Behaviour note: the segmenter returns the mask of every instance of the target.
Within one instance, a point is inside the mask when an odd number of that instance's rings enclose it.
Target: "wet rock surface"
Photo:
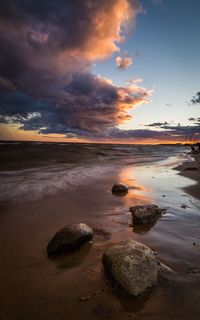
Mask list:
[[[129,188],[126,184],[118,183],[120,184],[114,184],[112,188],[112,193],[116,194],[120,194],[127,193]]]
[[[136,206],[130,207],[129,210],[131,212],[132,216],[132,224],[134,225],[138,225],[149,224],[153,222],[165,212],[166,212],[166,209],[160,208],[156,205],[152,204],[153,205]]]
[[[143,292],[148,288],[156,284],[157,280],[158,270],[158,262],[154,253],[150,248],[136,241],[128,240],[119,243],[112,247],[108,249],[104,252],[102,260],[105,270],[117,283],[121,288],[125,290],[128,294],[136,296]]]
[[[47,251],[48,255],[55,255],[64,253],[75,250],[76,249],[80,247],[80,245],[92,239],[93,237],[93,230],[87,225],[83,223],[78,223],[80,224],[71,224],[66,226],[58,231],[53,237],[49,243],[47,247]]]

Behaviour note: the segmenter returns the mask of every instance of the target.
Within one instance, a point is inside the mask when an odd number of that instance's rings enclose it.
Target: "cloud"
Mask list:
[[[21,64],[26,65],[35,69],[46,69],[50,64],[60,71],[67,68],[71,69],[70,63],[74,69],[76,64],[80,65],[87,66],[87,63],[99,59],[103,59],[120,50],[119,45],[124,39],[127,26],[134,23],[136,15],[141,12],[142,8],[137,0],[83,1],[81,0],[53,0],[50,4],[48,0],[38,1],[32,0],[28,1],[18,0],[12,0],[8,1],[2,0],[0,6],[1,25],[0,26],[2,47],[1,58],[6,62],[10,61],[15,69],[9,73],[13,75],[21,70]],[[15,48],[14,52],[8,49]],[[6,70],[8,66],[4,63]],[[13,63],[11,58],[14,58]],[[16,59],[19,64],[16,64]]]
[[[193,122],[193,125],[199,125],[200,123],[200,118],[196,118],[192,117],[192,118],[187,119],[192,122]]]
[[[157,122],[145,125],[145,126],[150,127],[162,127],[167,125],[169,124],[165,121],[166,122],[161,123],[163,122]]]
[[[55,134],[63,134],[68,137],[86,137],[90,139],[138,139],[173,140],[178,141],[191,134],[197,136],[199,132],[199,119],[191,126],[171,126],[166,122],[149,124],[156,130],[121,130],[117,127],[131,118],[130,111],[139,104],[149,102],[152,91],[141,86],[141,79],[131,79],[126,86],[115,86],[110,79],[91,74],[91,65],[94,61],[104,59],[120,50],[119,46],[124,41],[128,27],[134,25],[136,17],[142,11],[142,7],[137,0],[104,0],[100,1],[80,0],[50,0],[35,1],[13,0],[7,1],[1,0],[0,8],[0,122],[6,124],[14,124],[27,131],[32,130],[36,131],[42,135]],[[199,103],[199,92],[192,103]],[[122,60],[130,56],[117,56]],[[161,129],[158,134],[156,127]]]
[[[80,0],[51,0],[36,1],[12,0],[8,1],[2,0],[0,6],[0,95],[1,102],[0,109],[1,123],[18,124],[22,130],[35,130],[42,134],[55,133],[69,134],[80,136],[89,136],[100,135],[105,130],[115,127],[131,118],[129,111],[135,106],[141,103],[147,103],[152,92],[140,86],[136,82],[123,87],[116,86],[108,79],[95,75],[90,72],[92,62],[99,59],[103,59],[120,50],[119,45],[125,38],[127,29],[130,25],[135,23],[136,16],[142,11],[142,7],[137,0],[84,1]]]
[[[133,64],[133,59],[129,56],[126,54],[125,54],[121,57],[122,56],[117,56],[115,60],[116,62],[117,67],[122,70],[124,70],[128,67]]]
[[[144,81],[143,80],[142,78],[130,78],[127,83],[130,84],[138,84]]]
[[[141,87],[129,85],[125,87],[118,87],[112,84],[110,80],[87,73],[77,73],[72,76],[71,81],[62,89],[64,93],[59,102],[56,100],[42,100],[29,97],[27,94],[16,92],[9,93],[7,92],[1,95],[1,99],[2,103],[0,108],[0,112],[3,122],[20,124],[22,130],[36,130],[41,133],[59,133],[65,134],[70,132],[79,136],[93,137],[91,135],[100,135],[103,131],[118,125],[132,118],[127,112],[138,104],[148,102],[151,92]]]
[[[200,104],[200,92],[197,92],[195,96],[193,96],[192,100],[191,98],[191,103],[194,104]]]
[[[197,140],[197,142],[200,138],[200,124],[198,124],[194,126],[167,126],[161,131],[147,129],[127,130],[121,130],[118,128],[114,128],[110,130],[109,135],[114,139],[120,140],[120,139],[128,141],[146,141],[150,140],[159,142],[161,141],[165,142],[174,141],[181,142],[185,142],[193,140]]]

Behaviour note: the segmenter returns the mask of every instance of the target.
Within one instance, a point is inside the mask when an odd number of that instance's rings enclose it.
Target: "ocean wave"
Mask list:
[[[17,201],[32,200],[39,199],[47,195],[55,194],[62,190],[79,186],[93,182],[108,174],[114,173],[120,166],[149,163],[162,160],[188,152],[188,148],[181,146],[166,146],[158,145],[154,146],[146,145],[122,145],[96,144],[56,143],[15,142],[9,143],[0,147],[1,152],[0,163],[1,167],[0,174],[1,183],[0,188],[0,201],[12,200]]]
[[[52,167],[32,169],[21,170],[13,171],[7,171],[1,172],[0,177],[1,181],[0,190],[0,201],[6,201],[13,200],[19,202],[27,200],[36,200],[42,198],[47,195],[55,194],[62,190],[79,186],[86,184],[88,185],[93,182],[97,179],[99,179],[109,172],[110,173],[117,169],[112,166],[82,166],[73,168],[69,168],[69,166],[52,166]]]

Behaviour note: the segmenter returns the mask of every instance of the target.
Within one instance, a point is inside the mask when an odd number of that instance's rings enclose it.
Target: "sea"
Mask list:
[[[0,142],[0,179],[1,183],[0,190],[0,201],[9,200],[19,201],[39,199],[47,195],[53,195],[65,189],[74,188],[81,185],[87,185],[102,178],[112,171],[115,176],[122,166],[126,166],[140,164],[145,164],[166,159],[170,157],[179,157],[181,162],[184,157],[188,159],[189,148],[181,145],[140,145],[106,144],[72,143],[22,142],[6,142]]]

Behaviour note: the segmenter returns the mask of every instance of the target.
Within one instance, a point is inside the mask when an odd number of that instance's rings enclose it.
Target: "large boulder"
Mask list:
[[[68,252],[80,247],[80,245],[87,241],[91,240],[93,237],[93,230],[87,225],[83,223],[78,223],[80,224],[74,224],[68,225],[57,232],[53,237],[49,243],[47,247],[47,251],[48,255],[52,255],[57,254]]]
[[[126,184],[120,183],[118,184],[114,184],[112,188],[112,193],[118,194],[122,194],[127,193],[129,188],[128,187]]]
[[[145,291],[149,287],[151,287],[156,284],[158,271],[158,262],[154,253],[151,249],[141,243],[134,241],[123,241],[112,247],[106,250],[104,254],[102,259],[104,267],[107,272],[119,285],[123,289],[130,294],[136,296]]]
[[[156,219],[162,215],[162,213],[166,211],[166,209],[160,208],[156,205],[150,204],[152,205],[136,206],[130,207],[129,210],[132,214],[132,224],[135,225],[147,224],[151,223],[156,220]]]

